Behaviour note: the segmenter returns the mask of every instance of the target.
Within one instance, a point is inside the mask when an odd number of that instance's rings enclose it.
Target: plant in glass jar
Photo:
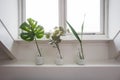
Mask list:
[[[84,24],[84,20],[81,27],[81,36],[80,38],[78,34],[71,24],[67,21],[68,22],[66,22],[74,35],[79,42],[80,49],[79,47],[78,49],[78,53],[77,64],[84,64],[84,58],[85,60],[83,49],[83,43],[82,39],[83,35]]]
[[[35,60],[37,61],[36,64],[43,64],[44,62],[43,63],[43,58],[40,50],[38,44],[37,39],[41,39],[44,35],[44,28],[40,25],[37,24],[37,21],[33,20],[35,19],[29,18],[28,18],[26,22],[23,22],[20,26],[21,31],[20,35],[21,39],[22,39],[29,42],[34,41],[35,41],[36,46],[39,54],[37,58],[41,61]]]
[[[62,64],[63,64],[63,57],[60,50],[59,44],[62,40],[61,39],[62,34],[63,36],[64,30],[62,27],[55,27],[53,32],[51,34],[50,32],[46,33],[46,38],[49,39],[49,44],[53,46],[55,49],[56,47],[58,51],[57,55],[58,55],[55,63],[59,65]]]

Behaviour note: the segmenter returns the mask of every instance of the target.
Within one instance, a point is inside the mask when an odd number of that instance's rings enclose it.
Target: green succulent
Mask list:
[[[31,41],[35,40],[36,45],[39,53],[41,57],[41,53],[40,50],[38,46],[37,40],[35,39],[41,39],[44,35],[44,28],[40,25],[37,24],[37,21],[33,20],[32,18],[28,18],[26,22],[23,22],[20,26],[21,31],[20,36],[23,40],[27,41]]]

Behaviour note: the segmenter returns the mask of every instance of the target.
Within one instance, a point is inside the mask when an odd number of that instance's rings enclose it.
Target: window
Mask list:
[[[76,27],[74,28],[79,32],[81,28],[80,28],[83,21],[83,19],[85,14],[85,23],[84,32],[87,33],[93,33],[100,32],[100,0],[68,0],[67,3],[67,20],[69,20],[72,25]]]
[[[58,26],[58,0],[26,0],[26,18],[30,18],[30,17],[36,20],[43,26],[44,26],[45,30],[48,31],[53,27]]]
[[[105,13],[106,11],[105,0],[27,0],[25,1],[23,0],[22,4],[23,8],[22,11],[23,13],[22,18],[25,20],[30,17],[36,20],[45,28],[46,32],[50,31],[52,29],[56,26],[63,26],[66,31],[67,24],[66,26],[66,20],[69,21],[70,24],[74,26],[75,30],[76,28],[77,32],[79,32],[81,31],[81,27],[85,14],[85,22],[84,33],[91,34],[89,33],[100,34],[104,34],[105,32],[105,28],[104,23],[106,23],[105,20]]]

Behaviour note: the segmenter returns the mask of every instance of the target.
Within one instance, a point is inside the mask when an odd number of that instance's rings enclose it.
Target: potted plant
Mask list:
[[[59,38],[63,35],[64,31],[62,27],[55,27],[53,32],[52,33],[48,32],[50,33],[46,33],[46,38],[49,39],[49,44],[53,46],[55,49],[56,47],[58,51],[57,55],[58,55],[56,59],[55,63],[59,65],[63,64],[63,57],[60,50],[59,45],[59,44],[62,40]]]
[[[67,23],[71,30],[74,35],[79,42],[80,50],[78,47],[78,53],[77,64],[84,64],[84,58],[85,60],[83,49],[83,44],[82,40],[83,32],[84,24],[84,20],[81,27],[81,39],[75,30],[67,20],[66,24]]]
[[[26,22],[23,22],[20,26],[21,31],[20,36],[22,39],[29,42],[34,40],[39,54],[37,57],[36,62],[36,64],[43,64],[44,63],[42,55],[38,45],[37,39],[41,39],[44,35],[44,28],[40,25],[37,24],[37,21],[33,20],[32,18],[28,18]]]

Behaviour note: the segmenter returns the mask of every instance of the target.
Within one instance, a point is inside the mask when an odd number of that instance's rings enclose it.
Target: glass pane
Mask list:
[[[44,27],[46,32],[51,31],[49,30],[56,26],[58,26],[58,0],[26,0],[26,18],[30,18],[30,17],[38,21],[38,23]]]
[[[81,26],[84,19],[84,15],[86,15],[85,18],[85,22],[84,31],[85,33],[100,32],[100,0],[67,0],[67,19],[72,26],[79,32],[81,31]]]

